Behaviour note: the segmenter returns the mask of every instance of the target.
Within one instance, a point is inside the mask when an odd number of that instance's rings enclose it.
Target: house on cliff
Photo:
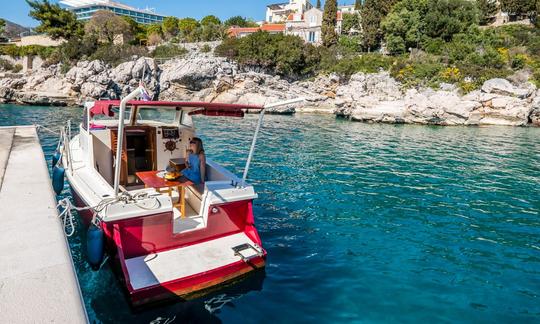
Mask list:
[[[289,3],[283,3],[271,4],[267,6],[266,11],[266,16],[265,20],[269,23],[274,23],[285,22],[290,14],[302,14],[313,7],[309,0],[289,0]]]
[[[285,33],[285,24],[264,24],[257,27],[243,27],[233,26],[228,29],[228,35],[231,37],[241,38],[260,31],[264,31],[272,34],[281,33]]]
[[[285,30],[285,34],[298,36],[308,43],[318,45],[322,44],[322,39],[321,35],[322,33],[323,11],[314,7],[301,14],[290,14],[287,19]],[[335,27],[336,33],[340,34],[342,29],[343,15],[341,11],[337,11],[337,22]]]

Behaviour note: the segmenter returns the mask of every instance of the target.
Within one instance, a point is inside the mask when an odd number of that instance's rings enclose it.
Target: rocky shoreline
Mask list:
[[[172,60],[159,64],[153,58],[134,58],[113,68],[100,61],[82,61],[63,75],[60,65],[51,65],[23,75],[0,74],[0,103],[15,103],[31,105],[79,105],[88,100],[103,98],[121,98],[137,86],[142,79],[154,99],[167,100],[204,101],[261,105],[281,100],[304,97],[305,102],[273,110],[269,113],[287,114],[298,113],[326,113],[361,122],[404,123],[444,125],[491,125],[540,126],[540,91],[532,84],[525,81],[512,83],[504,79],[487,80],[480,89],[461,96],[459,89],[449,84],[442,85],[440,89],[406,89],[386,72],[371,74],[358,73],[345,80],[335,75],[319,76],[311,80],[291,82],[276,76],[250,71],[243,71],[233,62],[209,54],[195,53],[185,58]]]

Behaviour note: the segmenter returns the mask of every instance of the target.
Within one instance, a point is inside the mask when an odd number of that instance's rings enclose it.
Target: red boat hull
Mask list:
[[[251,201],[240,201],[225,204],[209,206],[208,222],[206,228],[191,232],[179,234],[173,234],[172,212],[145,216],[112,222],[102,222],[101,226],[105,234],[107,250],[110,255],[114,257],[122,274],[122,278],[131,301],[134,307],[167,299],[180,297],[186,299],[199,296],[214,287],[228,283],[258,269],[265,268],[266,251],[259,257],[251,259],[249,263],[242,261],[235,262],[219,268],[152,286],[136,290],[131,286],[126,263],[126,259],[152,254],[197,244],[242,232],[256,244],[263,246],[254,224]],[[93,214],[89,211],[79,213],[83,224],[89,225]],[[73,196],[77,206],[85,206],[84,202],[76,192],[72,190]]]

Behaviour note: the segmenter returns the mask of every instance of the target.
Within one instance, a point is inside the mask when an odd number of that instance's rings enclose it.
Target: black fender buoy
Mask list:
[[[57,164],[61,157],[61,153],[57,150],[57,152],[56,150],[52,156],[52,168],[54,168]]]
[[[54,166],[53,171],[52,178],[52,182],[53,188],[56,194],[59,195],[62,191],[64,187],[64,180],[65,170],[63,167],[59,166]]]
[[[103,230],[99,227],[93,224],[92,223],[88,229],[87,236],[87,259],[93,270],[98,270],[100,266],[104,256],[104,235]]]

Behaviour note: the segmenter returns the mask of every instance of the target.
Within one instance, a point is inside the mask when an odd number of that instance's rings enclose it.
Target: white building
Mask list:
[[[285,28],[285,34],[298,36],[308,43],[318,45],[322,44],[321,30],[323,18],[323,11],[314,7],[301,14],[290,14],[288,17]],[[342,27],[342,13],[338,10],[337,15],[336,33],[340,34]]]
[[[267,6],[266,15],[266,22],[270,23],[274,23],[285,22],[290,14],[302,14],[313,7],[309,0],[289,0],[289,3],[282,3],[272,4]]]
[[[161,24],[166,16],[155,13],[153,9],[140,9],[131,7],[121,3],[108,0],[61,0],[60,3],[68,7],[70,10],[76,14],[78,20],[83,20],[83,21],[91,19],[94,13],[100,10],[105,10],[110,11],[119,16],[124,16],[129,17],[142,24],[152,24],[156,23]]]
[[[350,5],[344,5],[338,6],[338,11],[342,12],[344,14],[351,14],[359,11],[355,10],[355,5],[353,4]]]

